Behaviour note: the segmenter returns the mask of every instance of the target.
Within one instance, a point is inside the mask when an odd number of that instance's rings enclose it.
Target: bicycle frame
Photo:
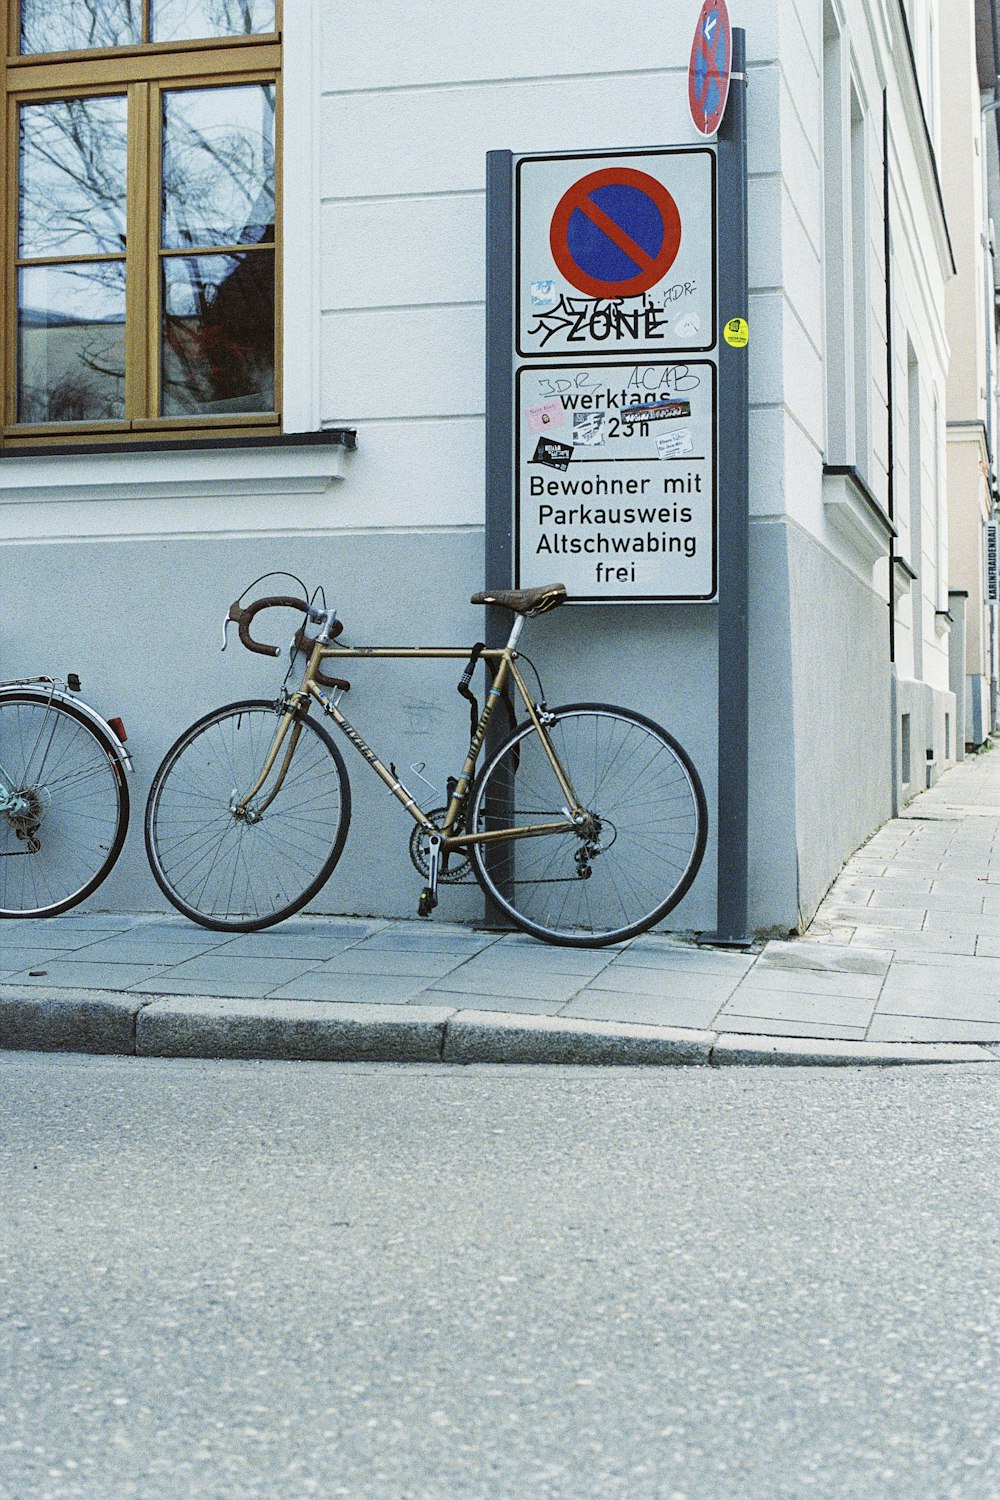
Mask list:
[[[493,681],[440,828],[427,817],[400,779],[386,766],[340,710],[339,697],[325,696],[315,679],[324,663],[379,659],[424,660],[469,660],[469,647],[342,647],[316,639],[298,690],[291,694],[257,782],[232,808],[238,816],[248,817],[253,799],[263,790],[288,738],[274,786],[253,813],[258,816],[279,794],[302,729],[296,717],[315,700],[414,820],[433,838],[439,839],[441,856],[473,844],[542,836],[576,830],[588,818],[547,733],[543,711],[539,711],[518,668],[516,645],[525,621],[517,617],[506,647],[483,649],[479,658],[494,667]],[[508,677],[512,680],[541,741],[567,803],[565,820],[472,832],[454,831],[471,787],[476,765],[494,710]]]
[[[26,809],[27,803],[25,799],[14,792],[12,788],[12,779],[0,762],[0,814],[7,813],[20,814]]]

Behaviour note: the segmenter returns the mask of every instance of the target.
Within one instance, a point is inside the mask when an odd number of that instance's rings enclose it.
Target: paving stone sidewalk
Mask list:
[[[92,908],[43,922],[11,921],[0,925],[0,1046],[50,1044],[79,1035],[66,1018],[85,1016],[84,1043],[102,1051],[109,1036],[155,1047],[184,1051],[227,1047],[227,1027],[235,1050],[271,1056],[282,1028],[304,1038],[289,1055],[310,1056],[309,1025],[341,1033],[365,1025],[381,1030],[383,1051],[404,1057],[437,1045],[449,1027],[453,1040],[466,1022],[466,1058],[477,1054],[468,1037],[507,1034],[507,1055],[539,1049],[542,1038],[638,1038],[655,1028],[684,1060],[684,1039],[707,1057],[723,1036],[772,1056],[791,1038],[804,1056],[859,1055],[874,1044],[980,1044],[962,1055],[1000,1056],[1000,754],[994,751],[964,761],[883,828],[854,856],[829,892],[805,938],[769,942],[747,955],[698,946],[679,937],[646,935],[614,949],[578,950],[550,947],[516,933],[502,934],[439,922],[301,917],[259,934],[212,933],[171,915],[111,915]]]

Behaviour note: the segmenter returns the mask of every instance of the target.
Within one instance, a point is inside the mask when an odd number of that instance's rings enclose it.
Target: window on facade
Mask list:
[[[851,348],[853,352],[853,462],[867,478],[870,470],[871,432],[870,402],[871,386],[869,323],[870,307],[869,260],[868,164],[865,112],[853,85],[850,92],[850,215],[851,237],[850,295],[851,305]]]
[[[923,508],[924,504],[921,383],[918,358],[912,344],[907,342],[907,422],[908,434],[907,451],[909,499],[907,544],[909,549],[909,561],[914,574],[910,591],[913,639],[913,676],[920,680],[923,674],[924,589],[925,585]]]
[[[932,419],[933,425],[933,489],[935,552],[935,608],[940,613],[946,613],[949,608],[948,583],[948,546],[945,503],[946,495],[946,481],[943,466],[943,423],[942,406],[939,396],[935,393],[933,403]]]
[[[826,454],[828,463],[854,465],[866,479],[871,468],[870,365],[870,218],[868,208],[869,163],[866,113],[853,80],[848,36],[842,31],[833,8],[828,4],[824,10],[823,101],[824,268],[825,300]]]
[[[274,0],[12,0],[5,75],[11,166],[7,181],[7,303],[4,428],[6,441],[49,441],[92,431],[107,438],[218,428],[277,427],[275,290],[278,258],[276,158],[280,20]]]

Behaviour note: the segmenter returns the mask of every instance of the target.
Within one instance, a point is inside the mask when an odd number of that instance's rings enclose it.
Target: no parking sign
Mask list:
[[[622,298],[642,295],[660,282],[675,262],[681,242],[681,217],[671,192],[657,178],[630,168],[613,166],[586,174],[568,189],[557,206],[550,225],[550,245],[557,268],[572,285],[592,298]]]
[[[566,156],[522,158],[517,165],[516,211],[517,353],[526,357],[597,354],[611,358],[630,353],[706,352],[716,345],[715,155],[710,148],[698,147]]]
[[[688,84],[691,115],[697,130],[706,137],[714,135],[718,130],[724,116],[729,92],[732,64],[732,29],[725,0],[705,0],[696,26],[690,61]]]

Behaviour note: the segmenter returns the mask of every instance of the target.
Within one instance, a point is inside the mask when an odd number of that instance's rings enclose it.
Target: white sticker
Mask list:
[[[605,427],[605,412],[600,411],[581,414],[575,414],[573,418],[573,445],[590,447],[604,445],[606,436]]]
[[[674,331],[677,336],[685,338],[694,338],[700,331],[701,325],[699,316],[692,311],[683,315],[674,326]]]
[[[532,432],[539,433],[565,425],[565,411],[560,400],[550,400],[527,408],[525,413],[528,425]]]
[[[543,279],[530,282],[530,305],[532,309],[550,309],[554,307],[557,300],[554,279]]]
[[[670,460],[688,455],[693,452],[693,443],[691,429],[681,429],[655,438],[656,447],[661,460]]]

